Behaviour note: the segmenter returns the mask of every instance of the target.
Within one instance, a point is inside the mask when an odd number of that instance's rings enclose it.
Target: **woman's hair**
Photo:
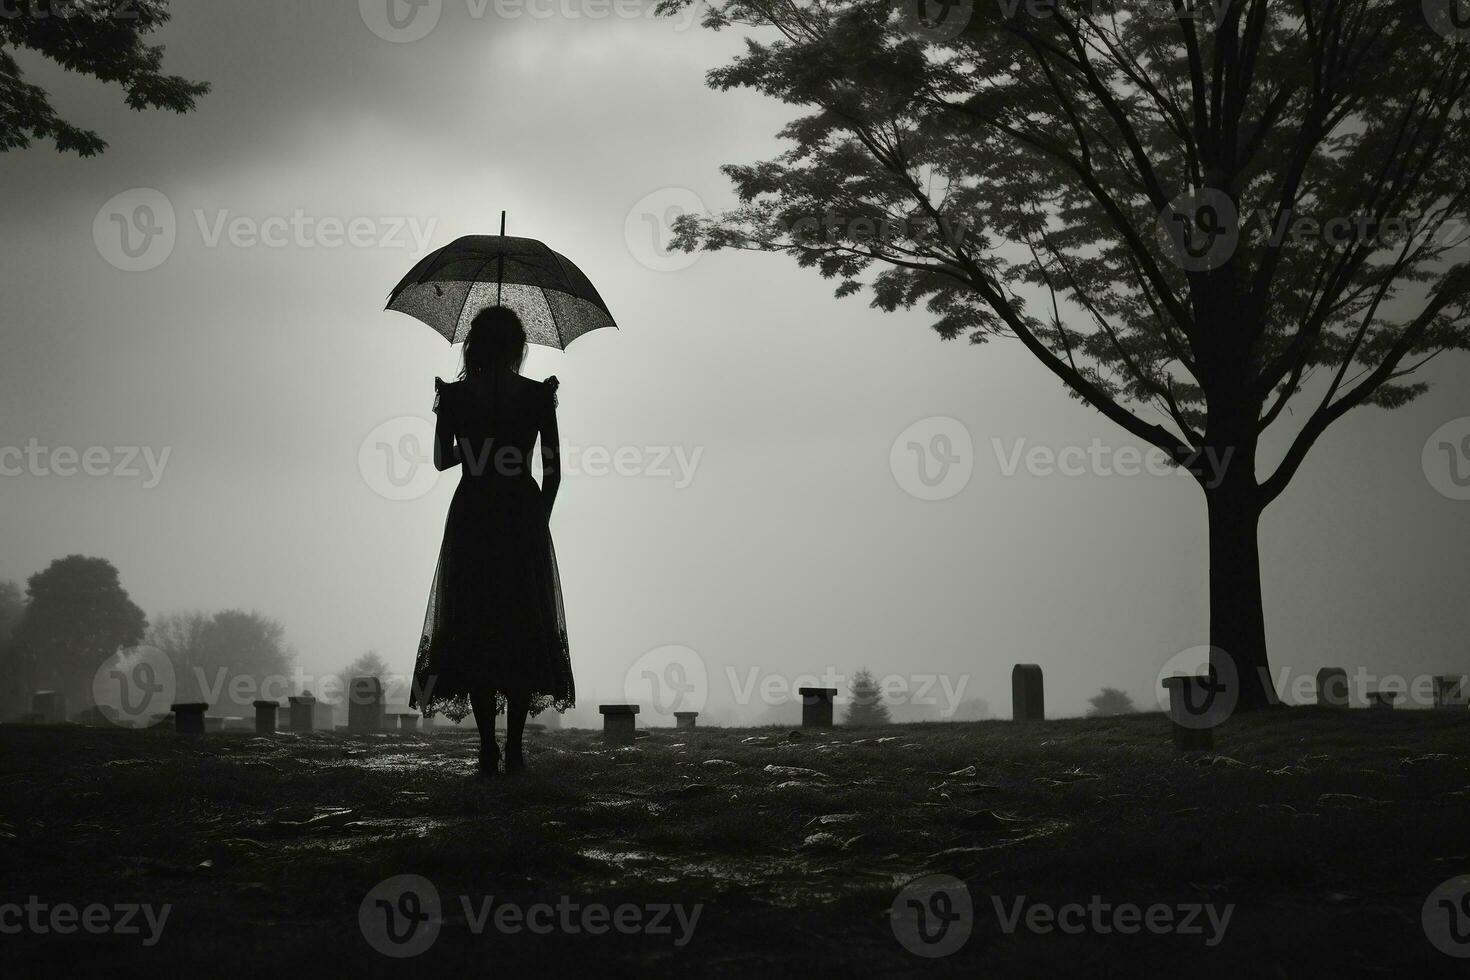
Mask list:
[[[518,373],[526,353],[526,332],[518,315],[510,309],[502,306],[491,306],[480,311],[473,319],[462,350],[463,365],[460,378],[478,377],[498,367]]]

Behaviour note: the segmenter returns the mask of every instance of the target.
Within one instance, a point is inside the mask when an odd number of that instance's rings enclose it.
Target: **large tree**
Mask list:
[[[57,114],[45,90],[26,81],[12,50],[29,49],[70,71],[122,86],[127,106],[135,110],[166,109],[181,113],[194,109],[196,98],[208,92],[208,85],[162,72],[163,47],[146,43],[144,39],[170,19],[167,0],[5,0],[0,10],[0,152],[29,146],[34,139],[53,139],[58,150],[89,156],[102,152],[107,143],[96,133],[68,122]]]
[[[1403,405],[1425,388],[1409,376],[1443,350],[1468,347],[1464,199],[1470,180],[1470,136],[1465,117],[1470,37],[1436,0],[1179,0],[1075,3],[1066,0],[976,0],[945,5],[948,20],[924,21],[890,0],[734,0],[709,7],[707,27],[750,26],[744,54],[708,75],[712,88],[751,88],[803,110],[781,133],[790,148],[772,160],[725,167],[742,203],[729,213],[679,219],[677,247],[782,251],[837,281],[839,297],[870,286],[874,305],[887,311],[923,304],[942,338],[1015,339],[1071,393],[1196,477],[1208,506],[1211,663],[1217,675],[1238,677],[1241,708],[1273,704],[1262,607],[1257,525],[1265,508],[1282,494],[1325,429],[1356,407]],[[1257,447],[1272,425],[1284,430],[1285,451],[1267,468]]]
[[[211,613],[195,611],[157,616],[146,641],[167,656],[173,667],[180,700],[206,699],[217,709],[246,711],[257,697],[280,698],[288,695],[294,653],[286,643],[284,627],[277,621],[257,612],[228,610]]]
[[[65,693],[69,712],[74,713],[91,704],[94,673],[118,650],[139,643],[147,625],[145,615],[121,586],[117,569],[106,559],[74,555],[55,561],[28,579],[26,609],[12,636],[15,652],[32,689],[55,689]]]

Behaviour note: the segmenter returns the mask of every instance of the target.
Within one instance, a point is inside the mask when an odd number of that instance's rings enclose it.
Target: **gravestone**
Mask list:
[[[676,728],[681,729],[692,729],[697,727],[697,718],[699,713],[695,711],[676,711],[674,714],[676,721]]]
[[[401,731],[416,731],[418,727],[418,721],[419,715],[406,711],[396,711],[385,714],[385,729]]]
[[[604,738],[607,743],[617,745],[630,745],[634,742],[636,734],[636,716],[639,712],[639,706],[634,704],[604,704],[599,706],[599,711],[604,717]]]
[[[1044,720],[1044,694],[1042,670],[1038,664],[1017,664],[1012,669],[1013,720],[1025,722]]]
[[[312,705],[311,722],[311,730],[320,731],[332,731],[334,727],[335,711],[332,704],[322,701],[317,701]]]
[[[64,724],[67,720],[67,707],[65,694],[60,691],[38,691],[33,694],[32,712],[41,716],[43,724]]]
[[[357,732],[379,732],[384,727],[385,707],[383,700],[383,688],[379,677],[354,677],[349,688],[348,721],[349,730]]]
[[[204,702],[171,704],[171,709],[174,715],[176,732],[180,734],[204,734],[206,729],[205,712],[210,705]]]
[[[1394,706],[1394,701],[1398,698],[1398,693],[1393,691],[1378,691],[1367,694],[1368,708],[1376,710],[1391,710]]]
[[[1441,675],[1433,678],[1433,706],[1438,709],[1458,709],[1463,710],[1467,704],[1463,676]]]
[[[837,690],[836,688],[800,687],[798,692],[802,699],[802,728],[829,728],[834,726],[834,701]]]
[[[226,719],[220,716],[214,716],[206,714],[204,717],[205,732],[219,732],[223,730]]]
[[[253,704],[255,711],[255,731],[257,735],[267,735],[276,733],[279,702],[271,700],[255,700]]]
[[[314,713],[316,700],[312,695],[289,696],[289,729],[293,732],[308,732],[313,729]]]
[[[1318,671],[1316,676],[1317,704],[1322,707],[1345,708],[1349,706],[1349,691],[1346,671],[1342,668],[1334,667],[1324,667]]]
[[[1210,676],[1179,676],[1164,677],[1162,685],[1169,693],[1169,714],[1174,746],[1180,751],[1207,751],[1213,748],[1213,722],[1208,711]]]

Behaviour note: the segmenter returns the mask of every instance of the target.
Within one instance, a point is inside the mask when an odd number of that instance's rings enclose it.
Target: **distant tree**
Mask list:
[[[1276,704],[1267,651],[1258,534],[1263,512],[1284,493],[1329,426],[1363,406],[1395,409],[1426,390],[1419,369],[1444,351],[1470,349],[1470,251],[1463,246],[1470,198],[1470,55],[1461,0],[1186,0],[924,3],[883,0],[711,0],[698,5],[707,26],[750,32],[730,63],[706,75],[711,88],[753,90],[787,106],[780,152],[726,168],[740,203],[727,213],[676,218],[674,248],[779,251],[836,282],[838,297],[871,290],[872,305],[887,312],[922,307],[943,339],[1012,340],[1069,392],[1197,479],[1208,523],[1211,668],[1239,682],[1238,710]],[[687,10],[696,0],[660,0],[666,15]],[[1270,431],[1287,438],[1257,456]]]
[[[1089,717],[1099,717],[1112,716],[1133,713],[1136,709],[1129,695],[1122,690],[1105,687],[1099,693],[1088,700],[1091,707],[1087,713]]]
[[[25,600],[23,592],[16,583],[9,581],[0,581],[0,650],[4,650],[8,645],[17,626],[25,610]]]
[[[375,650],[369,650],[350,663],[344,671],[344,680],[349,683],[355,677],[376,677],[383,681],[389,677],[391,672],[387,663]]]
[[[159,616],[146,640],[161,650],[174,666],[179,696],[228,703],[242,709],[261,694],[272,697],[281,697],[294,656],[285,642],[282,624],[257,612],[227,610],[211,614],[198,611]]]
[[[14,582],[0,582],[0,718],[12,718],[28,712],[30,691],[22,666],[22,662],[12,643],[13,633],[24,613],[25,607],[24,593]]]
[[[58,117],[45,90],[24,81],[20,67],[8,49],[30,49],[67,70],[123,86],[126,104],[134,110],[166,109],[181,113],[194,109],[195,99],[208,91],[209,85],[161,73],[163,46],[145,44],[143,39],[170,19],[167,0],[5,0],[0,12],[0,152],[28,147],[34,139],[53,138],[58,150],[92,157],[108,145],[97,133],[80,128]]]
[[[55,561],[28,579],[26,609],[13,633],[13,643],[32,688],[61,690],[67,697],[68,711],[75,713],[92,705],[92,678],[99,667],[118,650],[139,643],[148,624],[145,615],[121,586],[117,569],[105,559],[74,555]]]
[[[888,709],[882,698],[881,688],[869,670],[863,669],[855,673],[849,686],[849,700],[844,719],[844,724],[860,726],[888,724],[890,720]]]
[[[944,720],[955,721],[976,721],[989,719],[991,715],[991,710],[987,701],[979,698],[971,698],[960,702],[951,713],[944,717]]]

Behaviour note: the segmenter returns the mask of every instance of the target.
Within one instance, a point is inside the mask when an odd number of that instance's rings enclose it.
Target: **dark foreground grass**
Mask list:
[[[0,934],[7,975],[442,975],[447,970],[550,976],[744,975],[1195,976],[1460,975],[1469,961],[1449,959],[1426,940],[1420,910],[1434,886],[1470,870],[1470,713],[1290,710],[1234,722],[1217,735],[1217,754],[1186,758],[1170,750],[1164,718],[899,726],[789,735],[787,729],[653,731],[632,749],[606,749],[595,732],[538,732],[529,746],[531,772],[486,784],[471,778],[473,735],[215,735],[189,739],[159,732],[0,727],[0,902],[172,905],[160,942],[145,948],[139,935]],[[995,905],[1091,903],[1233,906],[1227,930],[1215,946],[1205,919],[1203,935],[1004,932]],[[702,905],[690,939],[670,916],[671,935],[475,930],[481,902],[500,904]],[[967,885],[975,912],[967,943],[948,957],[922,960],[896,941],[888,910],[903,883],[931,871],[955,875]],[[363,897],[384,878],[415,873],[434,883],[444,922],[432,947],[412,960],[389,960],[370,947],[358,922]]]

